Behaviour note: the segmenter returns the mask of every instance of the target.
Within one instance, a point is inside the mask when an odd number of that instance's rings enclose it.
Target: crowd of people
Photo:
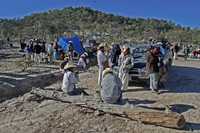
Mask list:
[[[110,104],[119,103],[122,99],[122,91],[127,90],[129,83],[129,79],[130,75],[129,74],[130,70],[133,66],[133,58],[131,54],[130,48],[125,46],[121,47],[119,44],[113,44],[109,49],[103,44],[99,44],[97,51],[97,56],[98,76],[98,80],[97,84],[100,89],[99,92],[102,100],[106,103],[112,103]],[[89,67],[90,59],[89,61],[88,53],[84,52],[84,53],[78,56],[79,58],[75,64],[74,55],[73,42],[70,41],[68,47],[68,51],[63,51],[58,45],[56,40],[54,43],[48,44],[44,41],[30,40],[28,44],[27,44],[22,41],[20,42],[21,46],[21,50],[26,51],[26,58],[35,62],[40,63],[44,61],[51,64],[55,60],[62,60],[60,67],[63,73],[63,79],[62,90],[69,95],[76,95],[82,93],[75,87],[79,80],[78,75],[78,71],[86,71]],[[147,54],[147,60],[146,67],[150,82],[149,89],[159,94],[159,87],[164,86],[161,79],[166,72],[165,62],[163,60],[165,45],[161,45],[161,47],[152,46],[149,50]],[[178,51],[176,47],[173,47],[172,50],[174,54],[174,59],[176,59],[177,53]]]
[[[100,89],[99,91],[100,93],[101,98],[103,102],[112,104],[119,103],[122,99],[122,92],[123,90],[127,90],[129,83],[129,72],[132,67],[133,67],[133,63],[132,65],[133,59],[129,47],[121,47],[117,44],[113,44],[111,48],[107,51],[105,50],[107,50],[104,44],[100,44],[97,51],[97,55],[98,77],[98,81],[97,83]],[[146,66],[148,71],[147,71],[149,75],[150,83],[149,89],[158,94],[159,94],[159,88],[163,85],[161,80],[163,76],[166,71],[165,62],[163,62],[163,60],[165,45],[161,45],[161,47],[153,46],[150,48],[148,53],[147,54],[147,64]],[[78,79],[77,81],[76,71],[75,71],[78,66],[82,66],[82,68],[86,70],[87,69],[88,63],[86,59],[87,55],[85,52],[83,55],[81,55],[77,65],[73,65],[73,63],[68,61],[61,67],[64,69],[64,73],[63,84],[62,90],[70,95],[76,95],[78,91],[77,90],[76,86]]]
[[[30,60],[38,64],[41,63],[46,63],[53,64],[54,61],[59,60],[64,60],[66,57],[70,59],[68,60],[73,60],[75,55],[76,55],[74,51],[73,45],[71,41],[70,41],[68,45],[69,45],[67,50],[65,51],[58,45],[58,41],[56,39],[54,42],[47,44],[44,40],[36,39],[32,39],[30,40],[25,42],[24,40],[20,40],[20,45],[21,47],[20,52],[25,52],[25,56],[27,60]],[[82,59],[86,58],[83,56],[87,56],[87,54],[85,54],[81,56]],[[80,65],[84,65],[83,62],[79,61]]]

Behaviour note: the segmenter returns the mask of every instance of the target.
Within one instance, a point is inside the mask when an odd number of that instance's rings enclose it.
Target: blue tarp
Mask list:
[[[66,53],[68,50],[69,41],[72,41],[73,43],[73,47],[75,51],[79,54],[83,54],[84,53],[84,49],[81,44],[81,42],[78,36],[75,36],[71,38],[61,37],[59,39],[58,44]]]

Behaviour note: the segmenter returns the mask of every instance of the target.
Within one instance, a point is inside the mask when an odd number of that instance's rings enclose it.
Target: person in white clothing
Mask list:
[[[79,67],[83,70],[86,70],[86,65],[87,67],[86,62],[86,55],[84,54],[82,54],[79,59],[78,64],[77,63],[78,67]]]
[[[100,86],[101,86],[102,76],[103,70],[105,69],[106,57],[104,51],[104,45],[101,44],[98,49],[97,54],[97,60],[99,69],[98,84]]]
[[[119,66],[121,66],[124,59],[124,52],[123,50],[119,57],[118,62],[118,64],[119,68],[121,67]],[[122,79],[122,74],[123,74],[122,70],[123,69],[119,69],[118,75],[119,78]]]
[[[125,48],[123,52],[123,59],[119,69],[119,78],[121,79],[122,83],[122,90],[126,90],[128,88],[129,78],[129,70],[130,70],[132,65],[132,61],[130,55],[130,50],[129,48]]]
[[[78,90],[76,89],[76,85],[78,82],[78,78],[77,80],[76,76],[74,72],[74,68],[77,67],[73,64],[68,63],[64,68],[65,72],[64,74],[62,88],[63,92],[65,92],[69,95],[76,95],[80,94]]]

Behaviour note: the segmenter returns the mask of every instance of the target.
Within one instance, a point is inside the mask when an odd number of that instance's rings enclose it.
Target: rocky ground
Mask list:
[[[165,89],[162,89],[160,96],[148,90],[148,87],[141,84],[132,84],[123,94],[124,99],[128,99],[129,103],[135,108],[140,107],[151,110],[163,110],[163,105],[170,105],[172,111],[183,114],[187,122],[186,126],[183,130],[179,130],[141,124],[140,122],[131,121],[123,118],[106,114],[104,115],[99,115],[88,110],[73,105],[52,100],[48,100],[34,101],[31,93],[26,93],[25,95],[10,99],[0,103],[0,133],[67,133],[116,133],[120,132],[127,133],[176,133],[193,132],[200,133],[200,77],[199,79],[200,71],[200,62],[194,61],[184,61],[180,59],[175,62],[175,63],[171,69],[166,83],[165,84]],[[24,75],[20,76],[22,72],[22,66],[18,62],[23,59],[21,54],[20,54],[14,49],[8,49],[4,50],[0,50],[0,85],[7,83],[17,84],[16,78],[26,78]],[[80,76],[81,81],[78,86],[85,89],[85,91],[94,96],[97,89],[96,83],[97,77],[97,67],[92,67],[89,72],[81,73]],[[56,67],[43,65],[36,65],[29,68],[25,75],[31,75],[34,71],[39,71],[36,75],[39,73],[50,71],[52,72],[56,71]],[[59,89],[61,85],[61,79],[57,82],[52,84],[52,82],[42,88],[55,88]],[[16,82],[10,82],[14,80]]]

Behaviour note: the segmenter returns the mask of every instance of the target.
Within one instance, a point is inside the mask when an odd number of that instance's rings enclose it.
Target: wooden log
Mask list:
[[[133,108],[128,108],[121,105],[112,105],[108,104],[100,103],[95,99],[91,96],[67,96],[62,93],[63,92],[58,92],[50,90],[46,90],[36,89],[31,92],[31,93],[41,97],[44,99],[44,98],[63,102],[72,104],[81,107],[90,109],[95,111],[99,111],[105,113],[129,119],[130,120],[137,121],[145,124],[149,124],[159,126],[170,128],[182,129],[185,125],[186,121],[185,122],[184,116],[174,112],[167,112],[169,113],[158,111],[160,112],[151,111],[153,110],[148,111],[140,109],[136,107],[132,109]]]
[[[172,128],[182,129],[185,125],[186,122],[185,121],[184,116],[174,112],[167,113],[163,112],[140,112],[126,111],[127,116],[131,119],[136,120],[138,120],[142,122],[142,123],[155,125],[160,126]]]

